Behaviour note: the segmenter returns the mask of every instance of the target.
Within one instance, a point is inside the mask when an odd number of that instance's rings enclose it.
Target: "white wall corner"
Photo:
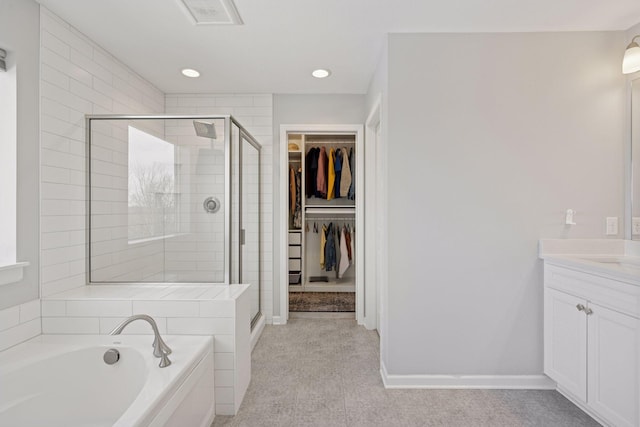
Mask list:
[[[521,389],[556,390],[556,383],[544,374],[536,375],[401,375],[389,374],[383,361],[381,361],[381,367],[380,372],[385,388],[390,389]]]

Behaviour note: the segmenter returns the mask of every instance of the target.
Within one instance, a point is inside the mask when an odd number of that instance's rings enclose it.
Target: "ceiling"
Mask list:
[[[625,30],[640,21],[640,0],[299,0],[235,0],[244,26],[195,26],[177,0],[36,0],[71,24],[166,93],[192,92],[215,93],[365,93],[378,61],[386,33],[401,32],[504,32]],[[332,69],[332,76],[321,80],[310,77],[311,70],[320,67]],[[201,78],[191,79],[182,76],[179,71],[186,66],[201,71]]]

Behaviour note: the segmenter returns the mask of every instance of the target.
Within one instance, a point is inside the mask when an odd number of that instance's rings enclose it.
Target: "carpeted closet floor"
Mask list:
[[[355,312],[355,292],[289,292],[289,312]]]
[[[252,354],[252,380],[237,416],[216,416],[213,426],[243,426],[250,427],[273,426],[371,427],[420,426],[449,426],[454,427],[477,426],[496,427],[500,426],[581,427],[600,426],[595,421],[557,392],[534,390],[393,390],[384,388],[379,373],[379,341],[375,331],[368,331],[351,320],[290,319],[286,326],[266,326],[264,331]]]

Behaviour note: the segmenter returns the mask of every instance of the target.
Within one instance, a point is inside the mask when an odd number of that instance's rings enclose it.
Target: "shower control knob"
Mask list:
[[[204,210],[208,213],[216,213],[220,208],[220,203],[218,199],[214,197],[209,197],[204,200],[203,204]]]
[[[106,364],[111,365],[112,365],[118,362],[120,358],[120,354],[118,350],[113,348],[108,350],[107,350],[103,356],[103,359]]]

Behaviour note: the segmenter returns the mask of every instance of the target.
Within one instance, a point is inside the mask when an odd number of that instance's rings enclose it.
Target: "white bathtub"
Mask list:
[[[215,411],[214,396],[213,341],[211,337],[182,336],[163,337],[174,352],[169,356],[173,364],[165,368],[158,368],[159,359],[153,357],[152,336],[135,336],[129,335],[111,336],[43,335],[0,353],[0,426],[128,426],[209,426],[213,420]],[[112,366],[103,362],[103,355],[110,347],[120,351],[120,360]]]

